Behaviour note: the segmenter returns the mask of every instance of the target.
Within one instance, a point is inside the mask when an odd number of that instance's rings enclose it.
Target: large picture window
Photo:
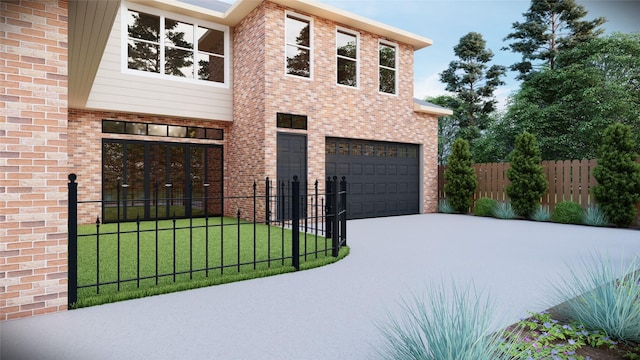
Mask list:
[[[136,10],[128,9],[126,13],[127,51],[127,68],[129,69],[188,79],[203,80],[218,83],[226,83],[228,76],[227,63],[225,59],[228,43],[226,27],[201,24]]]
[[[287,14],[285,22],[286,42],[286,74],[309,78],[311,77],[312,69],[312,62],[311,19],[299,15]]]
[[[395,45],[380,42],[379,47],[379,91],[383,93],[393,94],[397,94],[397,49]]]
[[[339,29],[337,32],[337,84],[355,87],[358,87],[358,35]]]

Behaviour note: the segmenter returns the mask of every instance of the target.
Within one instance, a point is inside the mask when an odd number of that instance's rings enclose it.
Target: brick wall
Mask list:
[[[78,190],[78,197],[79,201],[96,200],[101,200],[102,188],[102,139],[144,140],[149,141],[176,142],[182,143],[221,144],[226,158],[228,151],[224,141],[204,140],[166,137],[117,134],[102,134],[102,120],[106,119],[122,121],[213,128],[223,129],[225,138],[229,137],[230,122],[177,118],[162,116],[89,110],[69,109],[69,171],[77,174]],[[97,216],[101,214],[100,203],[85,204],[78,208],[79,223],[94,223]],[[228,173],[224,173],[225,182],[234,182]]]
[[[67,210],[66,206],[67,168],[67,1],[0,1],[0,255],[0,321],[67,309],[67,239],[66,228]]]
[[[235,67],[259,67],[264,73],[265,85],[264,89],[255,88],[259,103],[248,97],[249,102],[240,101],[236,106],[259,105],[260,111],[251,114],[253,123],[262,115],[266,127],[255,130],[264,134],[264,139],[251,150],[258,152],[261,145],[265,154],[264,175],[275,178],[277,170],[276,147],[277,131],[296,132],[276,128],[276,113],[281,112],[308,115],[308,131],[298,132],[307,134],[308,148],[308,178],[310,182],[325,178],[325,137],[338,137],[422,144],[423,175],[423,207],[425,212],[435,212],[437,205],[437,117],[413,112],[413,48],[405,44],[398,44],[399,67],[397,73],[399,77],[398,95],[379,94],[378,89],[378,40],[389,40],[373,34],[360,31],[360,65],[359,88],[352,88],[336,85],[336,26],[347,27],[329,20],[302,14],[313,18],[313,39],[314,63],[313,80],[284,75],[284,26],[285,8],[266,1],[259,10],[264,13],[264,31],[265,53],[260,57],[236,58]],[[236,92],[245,91],[236,82]]]

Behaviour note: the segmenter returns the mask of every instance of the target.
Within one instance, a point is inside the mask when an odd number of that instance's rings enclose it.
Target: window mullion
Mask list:
[[[165,74],[165,18],[164,16],[160,16],[160,32],[159,36],[160,44],[160,68],[161,74]]]

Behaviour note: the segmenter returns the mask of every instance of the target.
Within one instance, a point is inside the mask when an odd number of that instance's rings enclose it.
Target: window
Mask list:
[[[397,78],[396,74],[397,56],[396,57],[397,50],[394,44],[379,43],[379,91],[383,93],[396,94],[396,88]]]
[[[337,32],[337,84],[355,87],[358,87],[358,36],[340,29]]]
[[[210,23],[202,24],[186,19],[178,19],[131,9],[128,8],[125,22],[127,37],[126,63],[128,69],[181,78],[208,81],[214,83],[227,83],[228,62],[225,58],[228,45],[228,28]]]
[[[102,120],[102,132],[106,133],[121,134],[158,136],[184,138],[190,138],[214,140],[224,140],[224,133],[222,129],[193,127],[144,123],[134,122],[128,122],[112,120]]]
[[[282,128],[286,128],[303,130],[307,130],[307,116],[301,115],[297,115],[282,113],[277,113],[277,127]]]
[[[287,14],[285,24],[286,40],[286,74],[298,76],[307,78],[311,78],[312,68],[311,60],[312,56],[311,33],[311,20],[305,17],[291,14]]]

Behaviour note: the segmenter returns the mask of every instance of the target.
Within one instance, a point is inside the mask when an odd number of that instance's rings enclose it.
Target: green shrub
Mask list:
[[[499,202],[495,208],[494,211],[494,216],[500,219],[514,219],[517,215],[509,202]]]
[[[539,205],[537,209],[534,212],[531,217],[532,220],[542,222],[547,222],[551,220],[551,214],[548,206]]]
[[[540,152],[536,142],[535,136],[529,133],[525,132],[516,137],[515,149],[511,153],[511,163],[510,167],[507,171],[507,176],[510,182],[506,190],[516,214],[529,219],[538,206],[540,199],[547,189],[547,182],[540,164],[541,161]]]
[[[477,200],[475,204],[474,211],[475,216],[480,216],[489,217],[494,216],[494,211],[497,206],[497,201],[489,198],[484,197]]]
[[[583,211],[582,207],[578,204],[574,202],[568,201],[564,201],[557,204],[552,214],[551,220],[556,223],[571,224],[582,224],[583,218]]]
[[[585,210],[583,217],[583,222],[585,225],[596,226],[608,226],[609,222],[606,216],[602,210],[597,206],[591,206]]]
[[[445,178],[445,192],[448,200],[455,211],[459,213],[468,213],[472,202],[472,196],[475,191],[477,185],[477,181],[475,171],[471,166],[472,162],[472,156],[469,147],[469,143],[463,139],[459,139],[454,142],[452,149],[452,153],[448,159],[447,167],[444,174]]]
[[[594,256],[590,259],[583,260],[580,265],[570,269],[569,276],[558,282],[553,284],[555,292],[554,303],[561,303],[566,301],[565,306],[561,307],[563,315],[576,320],[589,330],[601,330],[614,339],[626,342],[640,342],[640,287],[640,274],[637,270],[640,265],[637,260],[626,266],[613,265],[609,259]]]
[[[512,357],[501,349],[514,347],[514,341],[505,337],[505,331],[493,332],[495,307],[488,297],[478,292],[471,285],[461,288],[452,283],[451,285],[430,286],[426,296],[413,296],[411,300],[402,302],[402,314],[393,316],[390,313],[387,320],[377,325],[382,335],[382,341],[378,344],[376,349],[381,358],[397,360],[409,359],[442,360],[472,359],[477,360],[508,360]]]
[[[455,212],[449,201],[446,199],[440,199],[438,203],[438,212],[448,214],[454,213]]]
[[[631,127],[618,123],[610,126],[605,130],[602,144],[599,149],[598,164],[593,170],[593,175],[599,183],[592,190],[595,199],[611,222],[619,226],[628,226],[636,216],[635,204],[640,200],[640,164],[635,162],[638,156],[636,145],[632,138]]]

